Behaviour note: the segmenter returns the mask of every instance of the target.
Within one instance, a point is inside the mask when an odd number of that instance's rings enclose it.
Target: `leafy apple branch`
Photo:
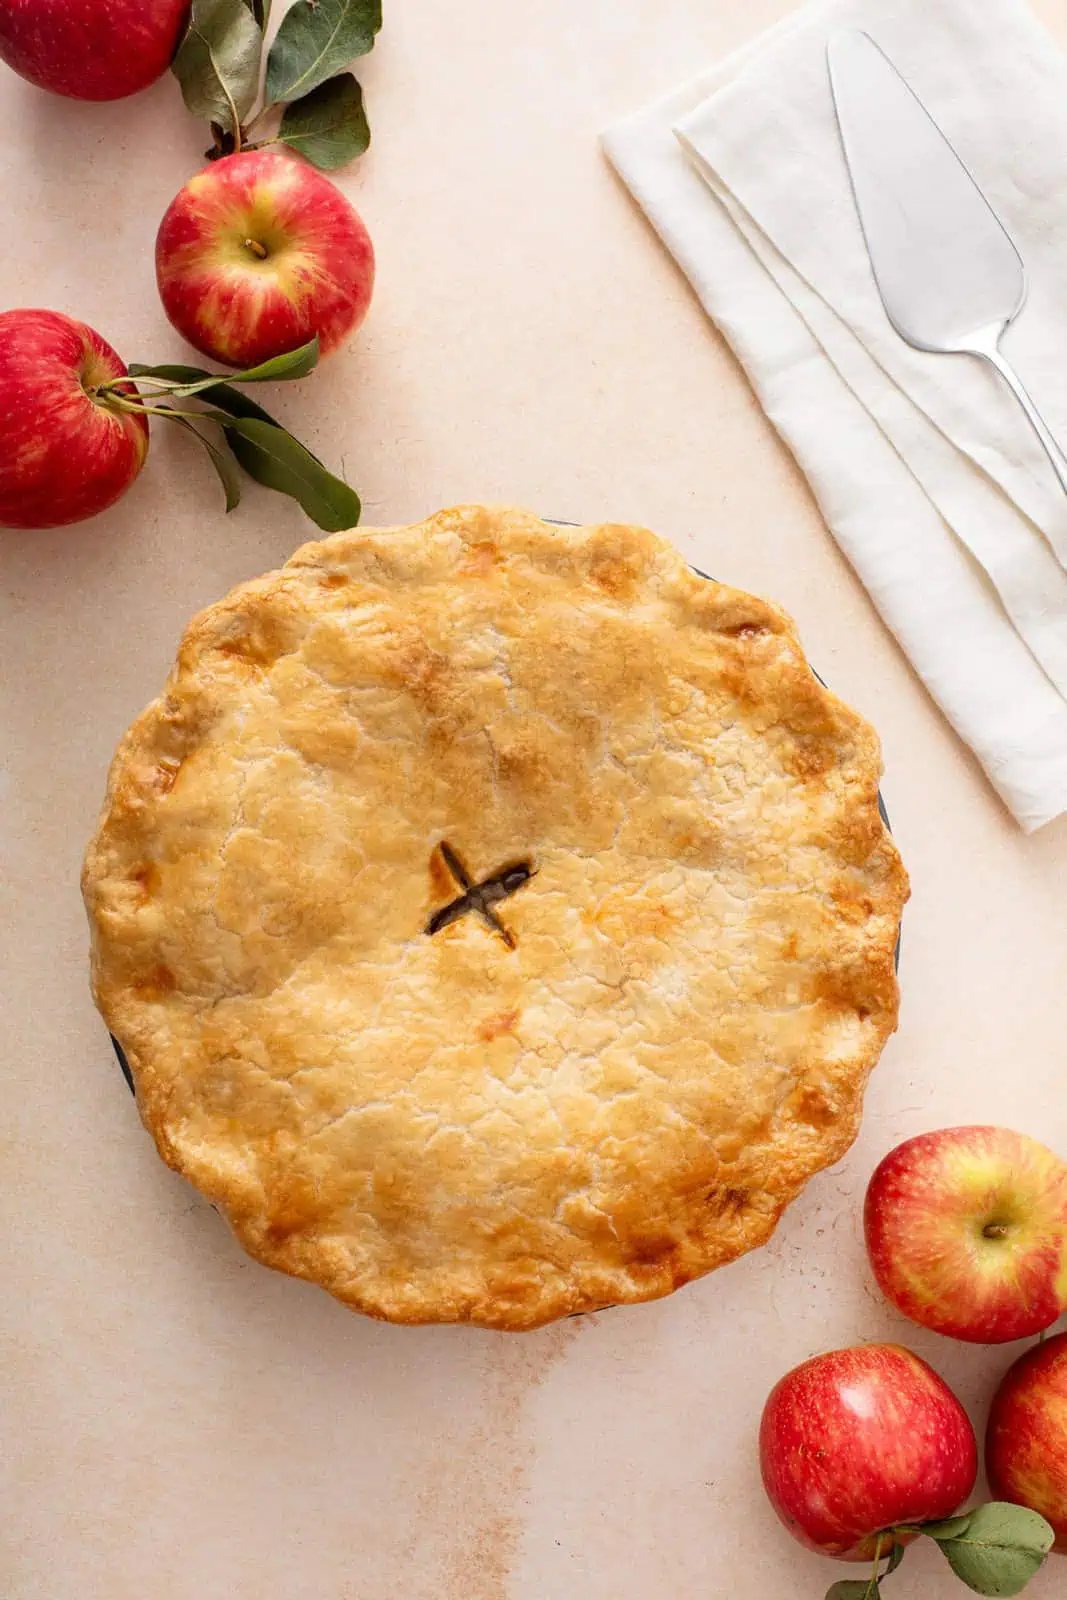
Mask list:
[[[196,439],[208,455],[224,489],[227,511],[233,510],[241,499],[240,469],[260,484],[294,498],[319,528],[333,533],[357,525],[362,505],[354,489],[334,474],[262,407],[234,385],[300,379],[313,370],[319,358],[318,338],[301,348],[235,374],[214,374],[193,366],[131,364],[128,378],[113,379],[94,390],[92,398],[113,410],[171,420]]]
[[[982,1596],[1011,1597],[1019,1594],[1044,1564],[1055,1537],[1052,1527],[1036,1512],[1010,1503],[993,1501],[948,1520],[894,1528],[879,1536],[871,1576],[866,1580],[843,1580],[831,1585],[825,1600],[882,1600],[881,1584],[899,1565],[906,1551],[900,1536],[920,1534],[934,1539],[957,1576],[974,1592]],[[880,1565],[888,1554],[888,1562],[883,1571]]]
[[[283,18],[268,52],[265,35],[270,18],[270,0],[193,0],[188,27],[172,65],[188,110],[210,122],[215,142],[207,154],[210,159],[275,143],[286,144],[322,170],[335,170],[365,152],[371,136],[361,88],[353,73],[343,70],[355,58],[369,53],[382,26],[381,0],[297,0]],[[276,132],[263,139],[252,138],[263,125],[276,121]]]

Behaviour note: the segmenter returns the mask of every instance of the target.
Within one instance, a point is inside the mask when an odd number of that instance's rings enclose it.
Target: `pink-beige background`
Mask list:
[[[698,566],[786,605],[823,675],[878,726],[885,744],[885,793],[915,890],[905,923],[902,1026],[871,1083],[863,1135],[847,1160],[811,1185],[768,1248],[666,1300],[520,1336],[376,1325],[246,1260],[208,1205],[161,1165],[140,1127],[88,994],[78,870],[116,738],[161,684],[185,619],[234,583],[281,562],[312,530],[286,501],[254,488],[226,520],[213,475],[182,438],[156,437],[147,471],[119,508],[79,530],[0,535],[0,970],[3,974],[1,1332],[4,1425],[0,1592],[9,1600],[642,1600],[817,1600],[841,1569],[800,1552],[777,1526],[760,1492],[753,1439],[765,1394],[783,1370],[818,1350],[863,1339],[904,1338],[936,1364],[982,1422],[992,1384],[1012,1353],[955,1346],[910,1329],[877,1298],[864,1267],[858,1202],[877,1157],[910,1132],[958,1121],[1005,1121],[1066,1147],[1067,819],[1026,840],[924,694],[841,557],[733,360],[597,152],[598,130],[753,35],[789,9],[781,0],[458,0],[387,0],[384,34],[362,70],[375,135],[371,153],[339,180],[366,217],[379,252],[379,290],[366,328],[312,380],[267,401],[363,493],[366,523],[403,521],[464,499],[516,502],[564,519],[641,521],[672,539]],[[47,305],[89,320],[131,361],[187,358],[158,305],[151,264],[155,226],[207,142],[169,80],[130,102],[96,108],[51,99],[0,69],[0,306]],[[898,1600],[943,1600],[961,1591],[933,1547],[912,1553],[889,1591]],[[1034,1600],[1065,1591],[1065,1557],[1034,1581]],[[1037,9],[1067,46],[1067,3],[1043,0]]]

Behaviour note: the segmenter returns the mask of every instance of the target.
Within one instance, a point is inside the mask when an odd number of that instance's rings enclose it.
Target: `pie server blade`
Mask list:
[[[1067,460],[999,346],[1000,338],[1025,304],[1028,278],[1018,250],[966,167],[904,78],[868,33],[847,28],[831,35],[827,50],[833,100],[853,192],[876,284],[891,324],[908,343],[927,352],[977,355],[993,365],[1015,393],[1048,455],[1062,487],[1067,491]]]

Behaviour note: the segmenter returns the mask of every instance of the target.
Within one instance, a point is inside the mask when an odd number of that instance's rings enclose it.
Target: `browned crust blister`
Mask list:
[[[907,878],[878,812],[879,747],[871,728],[814,680],[788,617],[765,602],[693,575],[673,549],[638,527],[554,528],[518,510],[460,506],[410,528],[353,531],[302,548],[283,569],[241,587],[191,622],[166,688],[121,741],[82,881],[92,929],[94,995],[133,1068],[140,1111],[164,1158],[225,1211],[245,1249],[270,1266],[315,1281],[359,1311],[404,1322],[463,1321],[520,1330],[581,1310],[658,1296],[764,1242],[807,1178],[842,1155],[857,1134],[864,1083],[898,1017],[894,949]]]

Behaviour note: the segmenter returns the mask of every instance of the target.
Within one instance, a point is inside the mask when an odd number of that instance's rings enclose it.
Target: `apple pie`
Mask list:
[[[140,1112],[163,1157],[224,1212],[244,1248],[265,1264],[319,1284],[352,1308],[401,1323],[462,1322],[515,1331],[597,1307],[658,1297],[763,1243],[808,1178],[842,1155],[857,1133],[865,1081],[898,1017],[894,953],[908,881],[879,812],[880,747],[870,727],[815,680],[789,619],[771,604],[694,574],[671,546],[637,526],[554,527],[523,511],[465,505],[410,527],[350,531],[301,548],[281,570],[242,586],[191,622],[165,688],[122,739],[84,871],[96,1001],[131,1066]]]

